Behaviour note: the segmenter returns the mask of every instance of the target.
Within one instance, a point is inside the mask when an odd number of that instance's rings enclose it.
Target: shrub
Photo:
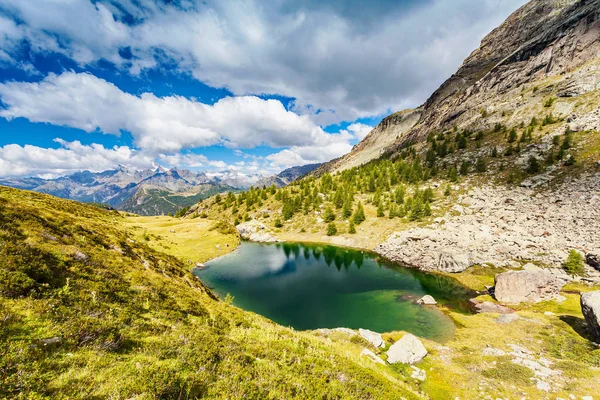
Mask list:
[[[336,224],[333,222],[332,222],[328,224],[327,231],[327,236],[332,236],[336,235],[338,231],[337,230]]]
[[[584,275],[584,268],[583,257],[578,251],[574,250],[570,250],[567,260],[563,263],[563,267],[568,274],[575,275]]]
[[[467,175],[469,172],[470,163],[467,161],[463,161],[460,167],[460,171],[459,171],[461,175]]]
[[[483,173],[487,171],[487,165],[485,159],[482,157],[477,160],[475,168],[477,173]]]
[[[528,161],[527,172],[530,174],[535,174],[539,172],[540,172],[540,165],[538,159],[534,156],[530,156],[529,160]]]
[[[551,97],[547,99],[544,104],[544,107],[547,108],[551,107],[554,103],[555,99],[552,97]]]
[[[514,128],[509,132],[508,141],[510,143],[512,143],[516,141],[517,137],[517,133],[515,129]]]
[[[277,218],[274,222],[274,226],[277,228],[279,228],[283,227],[283,224],[280,218]]]
[[[571,154],[569,154],[566,159],[564,163],[565,166],[571,166],[575,164],[576,162],[576,161],[575,157]]]
[[[221,220],[212,225],[209,230],[212,231],[216,231],[224,235],[237,235],[237,229],[232,225],[225,221]]]

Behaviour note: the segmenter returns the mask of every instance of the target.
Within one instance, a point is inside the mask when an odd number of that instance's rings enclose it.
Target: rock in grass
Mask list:
[[[471,299],[470,302],[473,306],[473,310],[477,313],[492,313],[505,314],[509,314],[515,311],[507,307],[488,301],[481,302],[476,299]]]
[[[366,349],[363,349],[361,353],[361,356],[364,356],[370,359],[374,362],[376,363],[385,365],[385,363],[383,360],[370,350]]]
[[[388,358],[388,362],[392,364],[398,363],[409,364],[411,365],[419,362],[427,355],[427,351],[419,339],[411,334],[405,334],[400,340],[393,344],[387,352]]]
[[[544,270],[534,271],[527,271],[513,271],[500,274],[496,276],[494,294],[497,300],[504,303],[515,304],[525,302],[537,302],[552,299],[557,297],[564,283],[563,281],[549,272]]]
[[[436,305],[437,303],[435,299],[430,295],[426,295],[417,301],[418,304],[429,305]]]
[[[583,293],[581,295],[581,308],[589,329],[595,341],[600,342],[600,291],[593,291],[595,292]]]
[[[379,333],[364,329],[360,328],[359,331],[360,336],[371,343],[374,347],[385,347],[385,343],[384,342],[381,334]]]

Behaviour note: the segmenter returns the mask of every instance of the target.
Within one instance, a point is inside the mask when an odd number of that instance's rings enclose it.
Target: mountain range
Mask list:
[[[249,175],[233,170],[207,173],[176,169],[167,169],[160,166],[150,169],[140,170],[123,166],[102,172],[81,171],[74,174],[53,179],[45,179],[34,177],[0,179],[0,185],[9,186],[53,195],[59,197],[83,202],[104,204],[113,208],[142,215],[159,215],[172,214],[184,207],[194,204],[200,200],[218,193],[246,189],[252,186],[284,186],[317,168],[318,164],[290,168],[277,175],[266,177],[259,175]]]

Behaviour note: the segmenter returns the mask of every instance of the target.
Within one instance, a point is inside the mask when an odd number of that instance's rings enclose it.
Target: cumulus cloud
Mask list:
[[[112,169],[117,165],[122,164],[142,169],[153,166],[153,159],[125,146],[116,146],[112,148],[106,148],[100,144],[83,145],[79,141],[67,142],[61,139],[54,140],[61,145],[60,149],[46,148],[30,145],[21,146],[16,144],[11,144],[0,147],[0,176],[8,177],[41,175],[48,176],[54,176],[63,175],[87,169],[96,172]]]
[[[128,131],[134,136],[136,145],[146,152],[171,153],[187,148],[201,147],[219,144],[234,148],[238,147],[247,148],[263,145],[275,147],[306,146],[325,141],[329,135],[316,125],[306,116],[301,116],[285,109],[279,100],[265,100],[254,96],[226,97],[211,106],[179,96],[159,97],[147,92],[138,97],[122,91],[111,83],[86,73],[67,72],[60,75],[50,75],[40,82],[11,82],[0,84],[0,98],[6,107],[0,111],[0,116],[9,119],[24,117],[33,122],[42,122],[82,129],[88,132],[99,130],[104,133],[118,135],[122,131]]]
[[[0,20],[0,59],[10,57],[11,52],[26,40],[35,52],[59,52],[84,65],[103,59],[134,73],[162,65],[166,61],[175,64],[180,71],[191,74],[201,81],[213,86],[227,88],[237,95],[258,94],[279,94],[297,99],[293,110],[311,117],[319,125],[348,121],[418,105],[459,66],[462,61],[478,44],[480,39],[526,0],[479,0],[375,1],[366,6],[364,2],[342,1],[325,2],[283,0],[267,4],[257,0],[233,1],[137,2],[129,1],[119,2],[78,0],[55,2],[0,0],[0,13],[5,14],[4,21]],[[5,19],[20,20],[19,26]]]
[[[60,148],[44,148],[36,146],[11,144],[0,147],[0,177],[15,177],[26,176],[55,177],[85,170],[99,172],[114,168],[120,164],[139,169],[153,168],[158,164],[169,168],[216,169],[221,170],[230,168],[227,164],[220,160],[212,160],[201,154],[191,153],[161,154],[153,155],[125,146],[115,146],[111,148],[107,148],[100,144],[85,145],[78,141],[69,142],[57,137],[54,141],[59,144]]]

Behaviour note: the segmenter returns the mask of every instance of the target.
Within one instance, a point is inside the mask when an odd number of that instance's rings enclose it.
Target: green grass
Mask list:
[[[176,257],[189,264],[194,264],[198,262],[204,262],[227,253],[236,248],[239,242],[237,231],[228,230],[224,235],[222,229],[212,229],[222,222],[203,218],[187,219],[182,219],[165,216],[144,217],[140,216],[128,216],[122,221],[123,226],[133,232],[135,237],[140,241],[145,240],[147,245],[154,249]]]
[[[219,229],[211,231],[209,221],[190,220],[180,225],[170,220],[145,220],[125,217],[118,213],[44,195],[0,187],[0,270],[4,276],[0,288],[0,398],[44,399],[81,398],[143,399],[194,398],[265,399],[300,398],[355,399],[420,398],[389,369],[359,357],[361,347],[348,341],[330,341],[307,332],[297,332],[220,301],[190,273],[188,265],[161,250],[161,240],[155,238],[170,230],[189,230],[189,242],[195,236],[197,249],[183,241],[185,250],[173,250],[173,254],[201,256],[203,247],[212,251]],[[211,240],[203,241],[203,234],[213,235]],[[150,241],[141,239],[147,230]]]

